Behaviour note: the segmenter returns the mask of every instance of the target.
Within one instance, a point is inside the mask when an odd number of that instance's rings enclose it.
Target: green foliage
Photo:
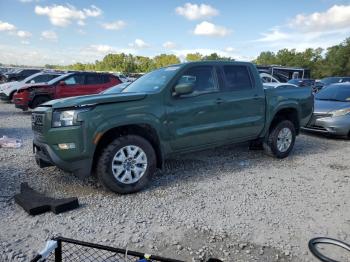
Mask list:
[[[225,60],[234,61],[234,59],[230,57],[224,57],[220,56],[216,53],[213,53],[209,55],[203,57],[202,60]]]
[[[197,52],[195,53],[188,53],[186,56],[186,61],[190,62],[191,61],[198,61],[203,59],[203,55]]]
[[[260,54],[254,62],[259,65],[274,65],[291,66],[309,68],[311,71],[311,76],[314,78],[320,78],[330,76],[346,76],[350,75],[350,37],[340,44],[330,47],[326,50],[319,48],[313,49],[309,48],[302,52],[298,52],[294,49],[281,49],[276,53],[268,51],[259,53]]]
[[[156,68],[164,67],[172,64],[176,64],[180,63],[180,62],[179,58],[174,55],[161,54],[153,58],[153,62],[154,62]]]

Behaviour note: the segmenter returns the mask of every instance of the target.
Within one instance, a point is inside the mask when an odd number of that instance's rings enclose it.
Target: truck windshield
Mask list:
[[[151,72],[146,74],[135,81],[125,88],[122,92],[146,92],[155,93],[160,91],[170,80],[176,73],[179,70],[180,66],[169,66],[171,67],[162,68]]]

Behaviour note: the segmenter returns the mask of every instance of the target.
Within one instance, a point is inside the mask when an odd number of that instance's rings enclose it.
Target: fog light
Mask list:
[[[70,149],[74,149],[76,148],[75,143],[61,143],[63,144],[58,144],[59,149],[64,150]]]

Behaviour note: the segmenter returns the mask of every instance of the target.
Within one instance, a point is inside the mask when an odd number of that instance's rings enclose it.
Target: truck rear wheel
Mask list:
[[[283,158],[287,157],[293,148],[295,142],[296,134],[294,125],[291,121],[287,120],[283,120],[274,126],[269,133],[267,138],[263,145],[265,151],[268,155],[273,156],[277,158]]]
[[[110,190],[117,193],[124,194],[137,192],[144,188],[147,184],[151,175],[153,174],[156,168],[156,154],[151,144],[145,139],[139,136],[133,135],[126,135],[116,139],[107,146],[102,152],[97,165],[97,175],[101,183]]]

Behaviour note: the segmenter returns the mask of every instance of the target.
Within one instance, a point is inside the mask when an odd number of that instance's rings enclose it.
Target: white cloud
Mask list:
[[[29,45],[30,43],[30,42],[26,40],[22,40],[21,43],[24,45]]]
[[[119,20],[109,23],[103,23],[102,26],[104,29],[109,30],[118,30],[122,29],[127,25],[126,22],[125,22],[121,20]]]
[[[298,51],[303,51],[307,48],[326,48],[339,43],[349,36],[350,32],[350,5],[334,5],[325,11],[308,14],[299,14],[285,24],[284,25],[276,26],[266,32],[262,33],[260,38],[253,41],[254,42],[259,42],[260,48],[276,51],[283,48],[295,49]]]
[[[76,9],[74,6],[67,4],[66,6],[60,5],[44,6],[46,7],[38,6],[35,7],[35,14],[40,15],[48,16],[50,21],[53,25],[58,26],[64,27],[70,24],[74,21],[76,21],[78,25],[85,25],[85,20],[89,17],[96,17],[102,15],[102,10],[92,4],[89,9],[84,8],[83,10]]]
[[[133,48],[137,48],[140,49],[149,47],[149,44],[148,44],[144,41],[141,39],[136,39],[134,42],[129,44],[129,46]]]
[[[53,31],[46,30],[48,31],[43,31],[41,34],[42,38],[52,41],[57,41],[58,39],[58,38],[57,34]]]
[[[175,9],[175,12],[179,15],[183,16],[190,20],[206,19],[211,17],[216,16],[220,13],[219,12],[218,10],[209,5],[203,4],[198,5],[196,4],[187,3],[183,5],[185,6],[180,6]]]
[[[168,41],[164,43],[163,42],[163,47],[167,49],[172,49],[176,48],[176,44],[174,42]]]
[[[90,45],[89,48],[89,50],[92,50],[102,54],[109,53],[114,51],[114,48],[108,45]]]
[[[20,2],[25,3],[38,2],[40,2],[40,0],[19,0]]]
[[[330,8],[324,12],[317,12],[307,15],[303,14],[299,14],[293,19],[289,23],[290,27],[304,31],[309,32],[317,32],[334,31],[342,29],[350,29],[350,5],[335,5]]]
[[[195,35],[212,36],[219,36],[221,37],[229,35],[231,32],[232,31],[222,26],[215,25],[215,24],[205,21],[204,21],[199,24],[197,24],[193,32]]]
[[[85,11],[86,16],[91,17],[97,17],[101,15],[103,11],[94,5],[89,6],[91,7],[90,9],[86,8],[83,9],[84,13]]]
[[[80,51],[80,55],[85,56],[85,60],[87,58],[93,57],[94,60],[91,61],[93,61],[97,59],[100,59],[105,55],[112,53],[121,53],[134,54],[136,53],[134,49],[128,48],[119,48],[104,44],[94,44],[83,48]]]
[[[227,47],[224,49],[225,51],[230,53],[235,51],[235,48],[228,46],[230,47]]]
[[[285,32],[280,31],[279,27],[275,27],[271,29],[266,33],[262,33],[261,35],[263,36],[261,38],[257,39],[257,41],[262,42],[272,42],[284,40],[289,39],[291,36],[287,33],[283,33]]]
[[[17,36],[21,38],[30,38],[32,35],[33,34],[27,31],[20,30],[18,31],[17,32]]]
[[[0,21],[0,31],[12,31],[16,30],[16,27],[12,24],[6,22]]]
[[[77,30],[77,32],[81,35],[86,35],[87,33],[87,32],[81,29]]]

